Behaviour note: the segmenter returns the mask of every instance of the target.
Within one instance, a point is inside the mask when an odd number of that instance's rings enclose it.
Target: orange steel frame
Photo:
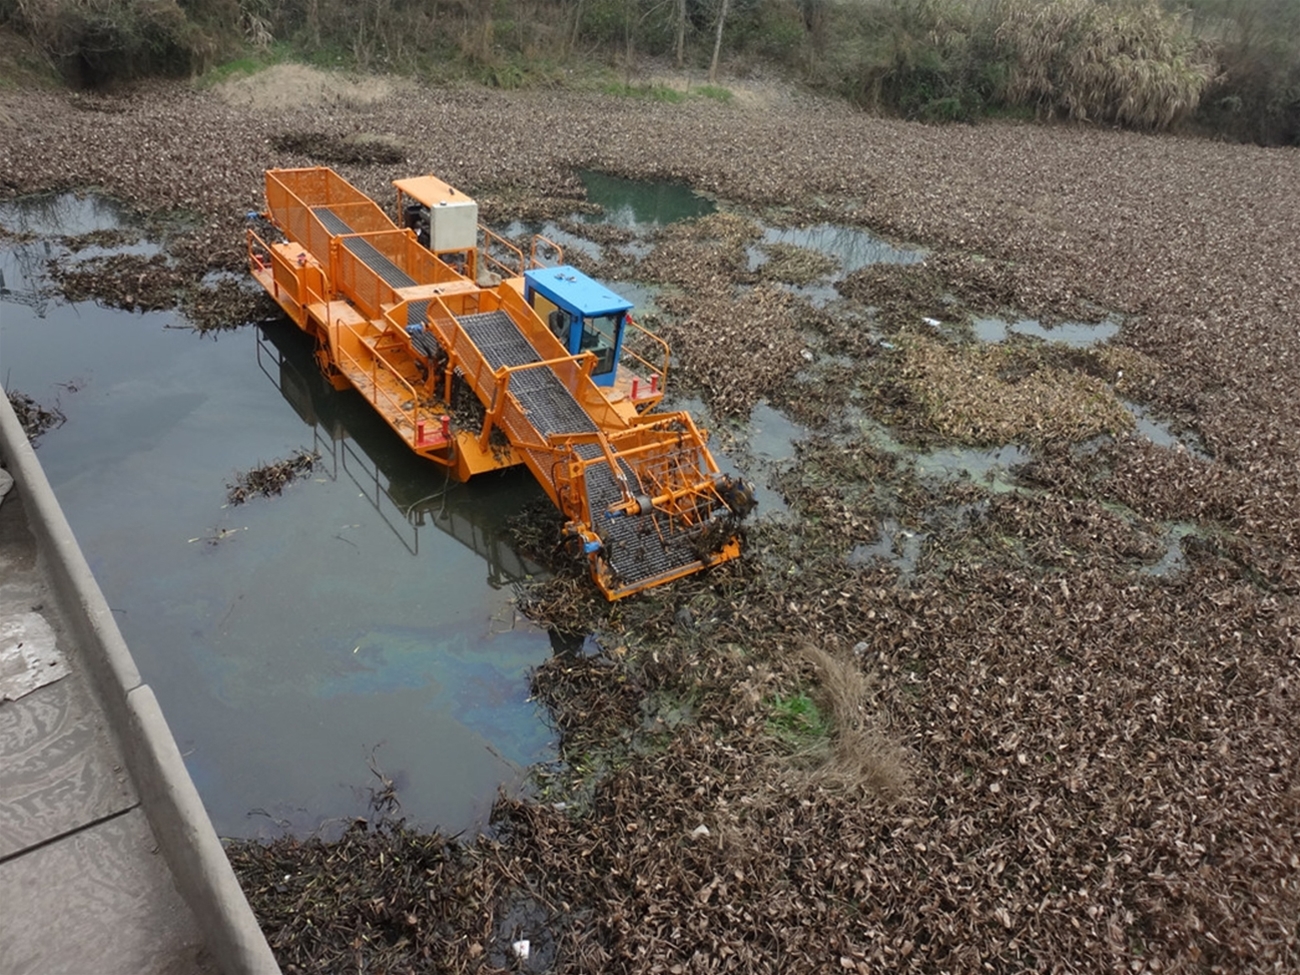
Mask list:
[[[374,202],[329,169],[269,170],[266,175],[267,217],[287,239],[271,243],[250,228],[246,242],[251,273],[297,325],[316,339],[318,362],[337,388],[356,387],[411,449],[463,480],[482,471],[524,462],[580,539],[595,539],[598,519],[612,515],[637,515],[651,508],[691,527],[720,503],[717,466],[706,445],[706,436],[685,413],[652,414],[647,409],[661,400],[670,352],[664,341],[635,325],[655,342],[664,359],[656,365],[635,357],[661,380],[633,404],[635,412],[617,409],[590,377],[595,358],[589,353],[570,355],[524,298],[516,281],[483,287],[421,246],[412,230],[397,227]],[[510,390],[513,374],[538,368],[551,370],[592,420],[598,432],[543,436]],[[458,315],[503,310],[537,352],[541,361],[493,370],[456,319]],[[621,585],[597,552],[590,555],[591,575],[609,599],[621,598],[740,555],[739,541],[732,535],[697,563],[633,585]],[[425,325],[446,353],[448,363],[440,374],[427,369],[405,330],[411,301],[426,301]],[[454,373],[459,373],[482,402],[487,415],[479,431],[455,429],[448,406]],[[607,512],[590,511],[585,482],[589,468],[608,464],[624,497]],[[396,288],[343,245],[348,238],[363,240],[417,282],[413,287]],[[352,234],[332,234],[311,209],[327,206],[353,230]],[[493,264],[513,274],[523,273],[523,252],[509,244],[522,262],[517,271],[481,253],[470,258],[468,268]],[[499,428],[511,443],[508,450],[493,447],[489,438]],[[584,459],[575,448],[599,443],[600,454]],[[627,485],[623,464],[638,475],[640,493]],[[538,248],[559,248],[545,240],[534,243],[529,260],[536,260]]]

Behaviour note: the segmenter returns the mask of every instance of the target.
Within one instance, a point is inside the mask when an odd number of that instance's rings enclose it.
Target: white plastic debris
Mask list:
[[[526,961],[530,955],[531,946],[529,939],[521,939],[512,943],[512,949],[517,959],[521,961]]]
[[[810,362],[814,361],[814,355],[811,350],[804,348],[806,349],[801,350],[801,355],[804,360]]]
[[[706,837],[710,835],[710,831],[706,825],[701,823],[701,824],[691,831],[690,835],[694,838]]]
[[[11,615],[0,620],[0,702],[18,699],[39,688],[63,678],[69,673],[62,654],[57,647],[56,635],[46,619],[39,613],[30,612]]]
[[[942,324],[939,320],[929,317],[923,317],[922,319],[923,323],[933,327],[938,327]]]

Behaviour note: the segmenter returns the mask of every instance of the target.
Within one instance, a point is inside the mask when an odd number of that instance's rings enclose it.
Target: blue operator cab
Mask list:
[[[632,304],[573,267],[562,266],[532,269],[525,272],[525,298],[571,355],[590,350],[597,358],[590,378],[599,386],[611,386],[615,382],[623,343],[625,327]]]

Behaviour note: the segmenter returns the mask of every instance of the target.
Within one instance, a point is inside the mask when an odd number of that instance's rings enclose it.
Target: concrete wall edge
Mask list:
[[[23,500],[44,563],[69,625],[73,628],[95,692],[101,700],[141,797],[141,804],[179,888],[190,907],[219,968],[227,975],[277,975],[280,971],[202,803],[151,688],[144,684],[131,654],[3,388],[0,388],[0,452]]]

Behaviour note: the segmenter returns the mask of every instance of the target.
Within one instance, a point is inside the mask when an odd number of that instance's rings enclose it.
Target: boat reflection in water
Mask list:
[[[335,390],[317,368],[310,340],[287,321],[260,325],[256,344],[258,365],[313,433],[312,449],[321,455],[316,470],[336,481],[346,477],[357,487],[414,557],[420,555],[421,533],[431,526],[482,557],[487,565],[487,583],[498,589],[544,574],[543,567],[519,554],[507,542],[504,530],[507,519],[529,501],[545,501],[543,494],[522,466],[476,477],[471,486],[446,477],[442,469],[412,453],[356,392]]]

